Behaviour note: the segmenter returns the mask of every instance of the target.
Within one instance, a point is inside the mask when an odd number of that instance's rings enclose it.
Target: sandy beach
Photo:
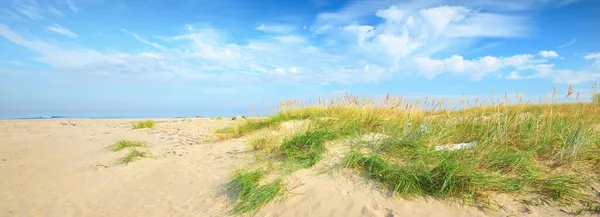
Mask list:
[[[212,143],[201,143],[211,138],[211,132],[234,122],[230,120],[192,119],[154,119],[157,126],[153,129],[131,129],[132,123],[140,120],[126,119],[34,120],[0,120],[0,205],[0,216],[228,216],[228,199],[223,192],[223,187],[232,173],[237,169],[252,162],[255,154],[245,146],[246,138],[242,138]],[[365,180],[349,178],[343,175],[319,174],[317,168],[298,170],[287,179],[287,194],[259,210],[255,216],[569,216],[558,207],[533,206],[528,208],[509,198],[502,199],[506,205],[504,210],[484,211],[472,206],[463,206],[457,203],[420,199],[409,200],[390,197]],[[110,151],[105,148],[120,139],[145,140],[149,146],[143,150],[150,156],[126,165],[114,163],[124,154]]]

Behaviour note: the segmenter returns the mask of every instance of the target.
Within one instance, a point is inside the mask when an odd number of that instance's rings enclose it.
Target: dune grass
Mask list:
[[[132,124],[132,129],[137,129],[150,128],[154,128],[155,126],[155,122],[152,120],[147,120],[138,122]]]
[[[127,155],[123,156],[125,157],[120,158],[118,162],[121,164],[125,164],[126,165],[130,163],[146,156],[146,153],[139,150],[135,148],[132,149],[131,148]]]
[[[146,142],[142,141],[128,140],[119,140],[113,144],[108,147],[111,151],[117,152],[128,149],[130,151],[123,157],[118,159],[116,163],[117,164],[122,164],[126,165],[141,158],[146,157],[147,157],[148,153],[146,152],[140,151],[140,148],[144,148],[148,146],[147,145]]]
[[[258,208],[263,206],[281,194],[284,187],[283,181],[281,179],[277,179],[269,183],[261,185],[260,182],[265,176],[265,172],[260,170],[254,171],[237,171],[227,186],[227,192],[234,204],[231,213],[237,215],[247,213],[257,209]]]
[[[426,196],[457,199],[470,203],[489,203],[490,195],[500,193],[518,195],[530,195],[537,200],[567,204],[592,200],[585,192],[591,182],[600,175],[600,106],[596,103],[552,103],[542,104],[519,103],[509,104],[508,97],[496,100],[462,100],[458,103],[441,100],[429,99],[409,102],[389,95],[380,101],[368,99],[360,100],[351,94],[328,101],[319,99],[317,105],[300,105],[294,101],[283,103],[279,114],[262,120],[252,120],[217,131],[221,139],[239,138],[262,129],[277,126],[284,121],[309,119],[311,125],[307,130],[284,139],[277,151],[270,153],[288,162],[293,162],[303,168],[308,168],[319,162],[326,151],[328,142],[342,142],[352,149],[344,159],[345,165],[403,197]],[[474,142],[476,147],[453,151],[435,150],[437,145]],[[367,141],[356,139],[369,134],[382,135],[380,141]]]
[[[293,136],[285,140],[281,145],[280,150],[283,155],[286,159],[295,163],[302,167],[310,167],[317,163],[321,159],[324,152],[326,151],[325,142],[334,138],[334,134],[326,129],[319,129],[312,129],[302,133]]]
[[[146,145],[147,144],[143,141],[127,140],[119,140],[109,147],[112,151],[120,151],[127,148],[136,148],[145,147]]]

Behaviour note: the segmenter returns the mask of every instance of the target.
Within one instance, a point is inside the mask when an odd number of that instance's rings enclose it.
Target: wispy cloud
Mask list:
[[[76,13],[78,13],[82,11],[82,9],[74,4],[72,0],[67,0],[67,5],[71,11],[72,11]]]
[[[269,33],[276,33],[280,34],[292,32],[295,28],[293,26],[285,25],[268,25],[262,24],[255,29],[258,30]]]
[[[123,29],[122,30],[122,31],[130,35],[142,43],[153,46],[153,47],[159,49],[163,50],[167,49],[163,46],[157,43],[153,42],[151,42],[143,38],[136,33],[128,31],[129,30]],[[99,33],[100,35],[102,34],[100,33]]]
[[[21,4],[17,6],[17,10],[22,14],[34,20],[42,19],[44,18],[42,15],[42,11],[39,7],[38,3],[33,0],[31,0],[26,3]]]
[[[569,46],[575,43],[576,42],[576,38],[573,38],[572,40],[568,42],[557,47],[557,49],[561,49]]]
[[[78,34],[75,33],[66,28],[59,25],[55,23],[52,24],[54,25],[48,26],[45,28],[48,30],[54,32],[58,34],[66,36],[71,38],[76,39],[78,38]]]
[[[59,10],[53,7],[49,7],[49,9],[48,9],[50,13],[51,13],[58,17],[63,18],[65,17],[63,13]]]

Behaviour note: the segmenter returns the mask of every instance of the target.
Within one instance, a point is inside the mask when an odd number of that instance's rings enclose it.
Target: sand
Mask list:
[[[0,216],[228,216],[228,198],[222,193],[223,187],[229,177],[236,169],[252,163],[254,155],[245,145],[245,138],[213,143],[198,143],[210,138],[212,131],[234,122],[229,120],[192,119],[154,119],[158,125],[153,129],[130,129],[134,119],[26,120],[0,120]],[[509,216],[568,216],[557,207],[526,207],[508,198],[503,199],[508,206],[504,210],[484,212],[476,207],[424,198],[410,200],[391,197],[366,180],[341,173],[319,173],[323,170],[316,167],[295,172],[287,180],[289,191],[285,196],[259,210],[254,216]],[[152,156],[124,165],[114,163],[127,152],[111,152],[105,148],[119,139],[142,140],[148,143],[146,151]]]

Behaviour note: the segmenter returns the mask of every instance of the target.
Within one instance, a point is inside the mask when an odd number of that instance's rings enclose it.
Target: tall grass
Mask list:
[[[326,100],[319,98],[315,104],[291,101],[280,104],[280,114],[261,120],[248,121],[219,131],[222,139],[237,138],[265,128],[276,126],[285,121],[305,119],[310,120],[310,126],[307,130],[284,139],[275,155],[280,155],[284,160],[294,162],[302,168],[308,168],[320,161],[330,141],[344,141],[352,150],[345,158],[345,165],[364,174],[399,195],[407,197],[426,195],[441,198],[455,198],[470,202],[487,202],[490,194],[503,193],[518,195],[535,195],[538,199],[567,203],[589,199],[583,192],[589,182],[600,175],[600,106],[594,103],[578,103],[558,104],[549,98],[537,104],[526,103],[520,98],[511,104],[508,96],[495,99],[462,99],[458,102],[429,98],[419,101],[407,101],[400,97],[387,96],[383,100],[362,99],[348,94],[344,96]],[[450,151],[439,151],[435,148],[441,145],[472,142],[477,145],[472,148]],[[374,134],[382,135],[380,141],[344,140]]]
[[[132,124],[132,129],[152,128],[156,127],[155,126],[155,122],[152,120],[147,120],[138,122]]]

